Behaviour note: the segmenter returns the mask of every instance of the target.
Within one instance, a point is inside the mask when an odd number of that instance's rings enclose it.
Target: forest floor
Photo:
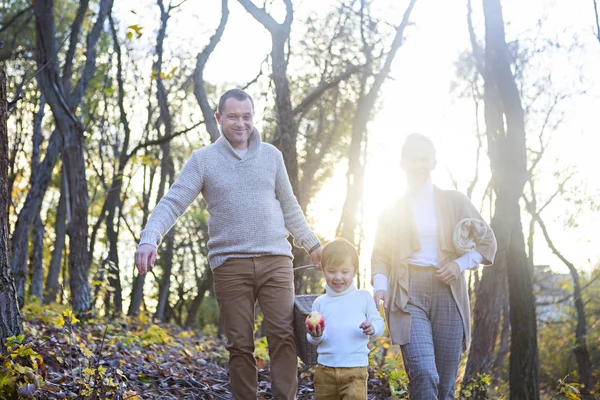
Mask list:
[[[3,367],[0,371],[0,399],[26,398],[57,399],[231,399],[227,370],[227,353],[222,339],[204,336],[172,326],[152,324],[143,318],[114,320],[109,322],[90,319],[84,322],[76,319],[70,312],[57,306],[43,307],[34,305],[26,307],[23,313],[25,335],[8,340],[9,357],[3,357]],[[259,399],[271,399],[269,366],[265,340],[258,340],[256,353],[259,370]],[[391,399],[390,384],[371,369],[369,383],[369,399]],[[299,386],[298,399],[313,399],[312,369],[301,365],[299,372]]]

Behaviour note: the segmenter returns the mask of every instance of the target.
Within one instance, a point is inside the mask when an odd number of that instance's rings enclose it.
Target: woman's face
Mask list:
[[[404,154],[401,161],[401,165],[407,176],[409,183],[414,184],[423,183],[430,179],[431,173],[436,165],[435,152],[431,144],[424,140],[416,140],[406,145],[408,146],[404,150]]]

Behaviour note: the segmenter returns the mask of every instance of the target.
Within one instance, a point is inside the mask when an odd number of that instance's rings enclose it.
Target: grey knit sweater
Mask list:
[[[154,209],[141,235],[140,244],[158,245],[163,237],[201,192],[207,204],[209,240],[208,244],[210,265],[213,270],[230,258],[242,258],[269,255],[280,255],[292,257],[291,247],[288,241],[288,232],[292,234],[295,245],[310,251],[321,243],[309,228],[291,188],[281,152],[270,144],[262,143],[258,132],[255,128],[249,139],[249,147],[243,159],[238,155],[226,138],[222,136],[213,144],[194,151],[175,182]]]

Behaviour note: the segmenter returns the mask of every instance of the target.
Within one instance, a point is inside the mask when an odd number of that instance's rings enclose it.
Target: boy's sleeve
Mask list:
[[[307,332],[306,335],[308,342],[316,346],[323,342],[324,339],[327,331],[325,326],[322,336],[318,337],[314,337]],[[320,305],[319,298],[317,298],[313,304],[312,306],[312,310],[310,311],[316,311],[320,312]]]
[[[373,298],[369,292],[365,291],[365,295],[367,303],[367,311],[366,316],[368,321],[374,326],[375,332],[370,338],[375,338],[379,336],[384,332],[385,328],[385,324],[383,319],[379,313],[376,306],[375,302]]]

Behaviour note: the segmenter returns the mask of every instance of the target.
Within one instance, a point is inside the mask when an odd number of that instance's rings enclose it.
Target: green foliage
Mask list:
[[[157,325],[152,325],[146,330],[145,330],[141,337],[143,347],[147,347],[155,344],[166,344],[170,342],[170,336],[168,331]]]
[[[382,335],[369,343],[370,353],[369,362],[370,366],[374,371],[376,377],[388,383],[390,391],[394,399],[401,399],[408,398],[408,378],[405,371],[400,351],[396,346],[392,347],[390,337],[386,335]]]
[[[25,343],[25,335],[7,337],[5,345],[9,355],[2,357],[2,366],[0,369],[0,399],[6,399],[15,398],[19,395],[28,393],[32,393],[40,387],[44,385],[44,380],[42,376],[43,370],[45,368],[43,359],[37,352],[32,349],[34,342]]]
[[[471,379],[468,383],[460,388],[459,393],[459,398],[478,400],[483,400],[488,398],[488,389],[491,383],[491,379],[489,375],[485,374],[478,373],[475,377]]]

